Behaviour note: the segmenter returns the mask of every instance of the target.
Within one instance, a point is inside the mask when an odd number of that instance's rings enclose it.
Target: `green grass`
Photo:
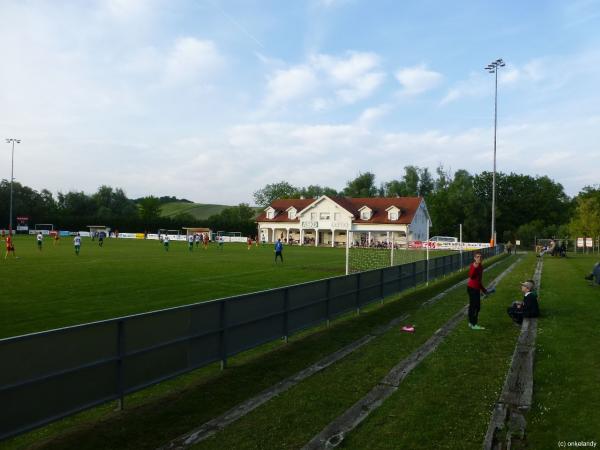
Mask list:
[[[226,205],[192,203],[182,202],[171,202],[161,205],[161,216],[168,217],[174,217],[183,214],[188,214],[199,220],[204,220],[213,215],[218,214],[230,206]],[[253,208],[257,211],[257,215],[263,208]]]
[[[542,316],[538,321],[538,330],[534,379],[534,405],[527,419],[527,448],[556,448],[559,441],[593,441],[600,444],[600,353],[597,346],[600,341],[600,328],[598,322],[600,315],[600,286],[593,287],[582,278],[589,273],[593,265],[600,257],[596,255],[564,259],[545,257],[543,270],[540,303]]]
[[[319,327],[293,337],[288,345],[275,342],[237,356],[230,360],[228,369],[222,372],[214,365],[202,369],[127,397],[127,409],[121,413],[112,411],[113,404],[91,410],[6,442],[5,448],[29,448],[33,442],[44,448],[153,448],[221,413],[238,403],[362,336],[370,329],[406,311],[415,311],[421,302],[465,276],[461,274],[446,278],[428,287],[423,287],[401,295],[402,300],[386,304],[382,307],[377,304],[367,308],[368,312],[357,317],[352,315],[334,323],[331,328]],[[330,249],[311,249],[319,256]],[[267,421],[278,421],[277,417],[268,417]],[[387,355],[388,362],[394,359],[395,355]]]
[[[343,274],[344,270],[344,249],[304,247],[286,247],[284,251],[285,264],[273,265],[273,246],[263,245],[247,250],[246,244],[225,244],[222,250],[212,243],[206,251],[199,247],[190,253],[185,242],[172,242],[170,252],[166,252],[158,241],[131,240],[125,239],[107,240],[103,248],[84,237],[80,257],[74,254],[71,238],[63,238],[56,247],[46,238],[42,252],[37,250],[34,236],[17,237],[15,244],[18,259],[0,260],[4,290],[0,301],[0,337],[6,337],[180,305],[303,282]]]
[[[408,312],[412,315],[406,322],[416,325],[416,334],[402,333],[398,327],[388,332],[330,368],[314,376],[251,413],[219,434],[193,447],[199,449],[236,448],[240,449],[273,448],[300,448],[328,424],[365,395],[400,361],[409,355],[421,345],[458,310],[467,302],[465,290],[461,288],[454,291],[434,306],[418,309],[424,297],[417,298],[389,306],[388,315],[393,317],[392,313]],[[362,427],[351,435],[344,447],[361,449],[372,448],[418,448],[423,435],[431,432],[431,417],[436,415],[436,408],[429,408],[409,429],[398,420],[403,410],[410,415],[416,405],[403,399],[400,410],[390,415],[385,413],[383,421],[369,418],[366,424],[376,424],[368,428]],[[448,384],[439,387],[435,393],[426,381],[425,385],[410,392],[422,401],[423,397],[437,403],[445,397]],[[507,266],[508,260],[486,274],[488,279],[497,274]],[[402,441],[391,435],[394,431],[413,436],[411,440]],[[440,422],[452,420],[453,410],[448,408],[440,418]],[[444,378],[444,373],[436,372],[434,383]],[[470,335],[470,339],[483,340],[483,335]],[[464,359],[454,362],[458,367],[465,363]],[[429,442],[424,448],[439,448]],[[394,395],[385,405],[399,397]],[[463,330],[468,331],[465,320]]]
[[[31,447],[63,449],[96,448],[154,448],[222,413],[235,405],[367,333],[371,329],[403,313],[412,314],[407,322],[416,325],[416,334],[403,334],[397,329],[391,330],[349,356],[269,402],[194,448],[263,448],[284,449],[301,447],[332,420],[363,396],[396,364],[424,342],[468,300],[462,287],[431,307],[418,308],[423,301],[464,277],[464,272],[403,294],[395,301],[372,305],[360,316],[349,315],[329,327],[319,327],[293,337],[289,344],[274,342],[232,358],[228,369],[220,372],[215,364],[127,397],[127,410],[114,413],[111,404],[86,412],[1,444],[2,448],[18,449]],[[506,307],[521,294],[517,283],[533,275],[536,258],[530,254],[500,285],[497,293],[483,302],[480,323],[488,328],[480,333],[461,325],[426,359],[407,378],[397,392],[346,438],[341,448],[480,449],[494,404],[499,397],[519,331],[505,313]],[[591,268],[595,258],[578,256],[567,260],[546,258],[540,297],[541,312],[536,359],[533,409],[528,418],[527,449],[557,448],[557,441],[599,440],[600,423],[598,382],[600,371],[600,354],[594,350],[600,336],[595,322],[600,312],[600,288],[591,288],[582,278]],[[495,269],[486,271],[486,281],[500,273],[515,258],[508,258]],[[309,249],[315,252],[331,249]]]

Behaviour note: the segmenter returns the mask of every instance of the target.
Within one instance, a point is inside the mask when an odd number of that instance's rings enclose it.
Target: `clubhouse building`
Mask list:
[[[431,220],[424,199],[420,197],[368,198],[329,197],[324,195],[316,199],[284,199],[276,200],[257,218],[258,238],[261,242],[273,243],[280,238],[283,242],[304,245],[345,246],[349,231],[351,238],[350,245],[374,246],[393,245],[407,245],[409,241],[428,239]]]

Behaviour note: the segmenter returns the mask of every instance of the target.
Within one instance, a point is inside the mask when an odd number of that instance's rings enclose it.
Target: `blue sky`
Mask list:
[[[404,165],[476,172],[491,170],[493,145],[493,77],[482,68],[500,56],[507,64],[499,76],[498,171],[548,176],[563,184],[568,195],[575,195],[583,186],[600,183],[600,1],[468,2],[364,0],[250,1],[105,0],[92,2],[0,1],[0,53],[3,65],[0,75],[0,130],[4,137],[22,138],[15,157],[15,179],[37,189],[95,191],[101,183],[124,188],[130,198],[145,195],[175,195],[206,203],[252,202],[252,193],[268,183],[285,180],[299,186],[318,184],[340,189],[360,172],[373,171],[379,183],[402,177]],[[0,158],[0,178],[10,178],[10,147],[6,144]]]

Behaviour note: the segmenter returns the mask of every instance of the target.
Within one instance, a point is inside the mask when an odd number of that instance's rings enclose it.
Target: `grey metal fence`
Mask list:
[[[15,337],[0,340],[0,439],[11,437],[75,413],[112,400],[122,399],[125,395],[217,361],[226,364],[228,357],[266,342],[289,336],[298,331],[331,319],[375,301],[460,269],[471,262],[473,251],[408,264],[363,272],[179,307]],[[500,252],[497,247],[482,251],[486,257]]]

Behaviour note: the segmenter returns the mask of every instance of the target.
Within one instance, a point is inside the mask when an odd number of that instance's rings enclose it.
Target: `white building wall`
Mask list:
[[[424,202],[422,202],[416,212],[412,222],[410,225],[410,234],[409,236],[410,240],[426,240],[428,236],[428,227],[430,222],[428,212]]]
[[[336,203],[329,199],[325,198],[314,206],[303,211],[301,215],[299,215],[301,224],[305,228],[317,228],[325,230],[338,229],[346,229],[351,226],[352,215],[347,212]],[[328,214],[329,218],[325,218]]]

